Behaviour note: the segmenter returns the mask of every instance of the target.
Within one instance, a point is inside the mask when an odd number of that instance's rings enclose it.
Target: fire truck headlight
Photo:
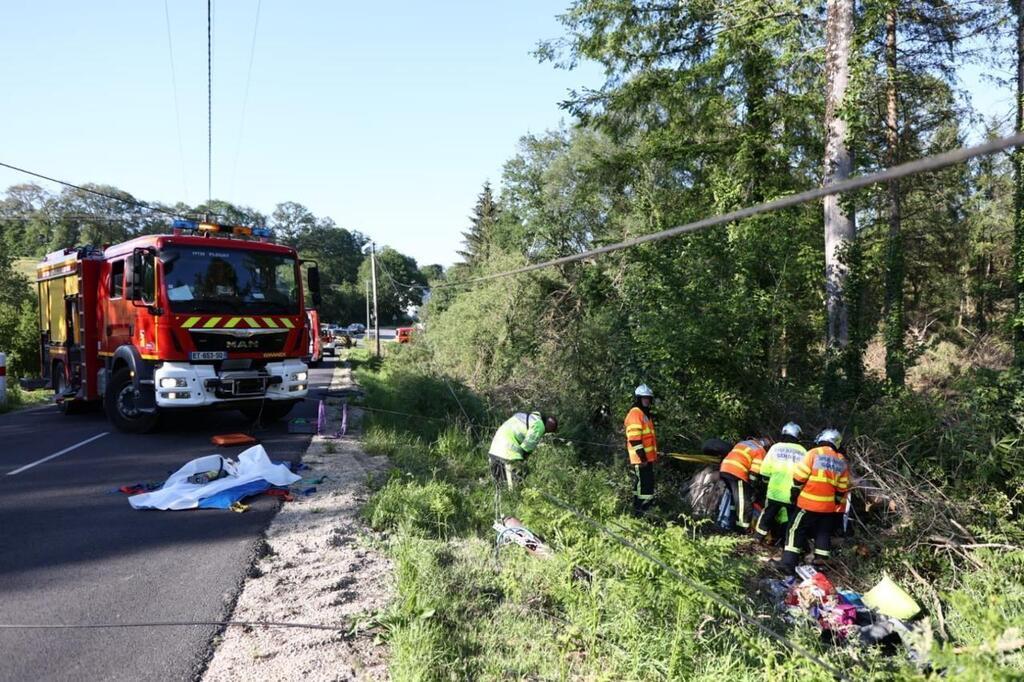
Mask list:
[[[183,378],[165,377],[160,380],[160,388],[164,389],[185,387],[187,384],[186,380]]]
[[[306,381],[308,377],[308,373],[304,371],[300,372],[292,374],[292,380],[297,381]]]
[[[174,400],[177,399],[189,399],[191,396],[190,392],[171,392],[166,394],[168,399]]]

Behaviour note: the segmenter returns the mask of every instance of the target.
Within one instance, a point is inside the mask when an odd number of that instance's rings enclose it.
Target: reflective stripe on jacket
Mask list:
[[[837,495],[845,495],[849,488],[849,467],[844,457],[828,445],[812,449],[798,465],[794,471],[793,479],[795,484],[803,487],[797,501],[797,506],[810,512],[832,513],[837,510]]]
[[[500,426],[493,439],[489,450],[489,454],[504,460],[521,460],[532,453],[536,448],[545,432],[545,428],[543,418],[539,412],[531,413],[516,413]]]
[[[762,461],[765,455],[765,450],[756,442],[748,440],[737,443],[730,452],[723,460],[720,466],[720,472],[731,474],[744,481],[749,481],[750,472],[756,474],[760,472]]]
[[[624,422],[626,434],[626,445],[631,465],[641,464],[645,461],[652,462],[657,459],[657,443],[653,423],[650,417],[639,407],[633,407],[627,414]],[[641,442],[644,452],[644,460],[640,459],[635,450],[634,442]]]
[[[781,442],[773,445],[768,451],[764,458],[760,472],[761,476],[768,479],[767,499],[789,504],[791,499],[791,491],[793,483],[793,473],[798,464],[806,457],[807,451],[804,447],[796,443],[789,443]]]

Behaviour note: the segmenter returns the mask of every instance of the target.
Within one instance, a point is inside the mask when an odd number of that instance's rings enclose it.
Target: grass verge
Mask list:
[[[757,564],[740,550],[746,539],[707,533],[702,523],[674,513],[663,526],[626,516],[628,497],[625,467],[584,462],[571,446],[545,443],[530,460],[529,486],[520,494],[503,498],[502,513],[515,516],[546,539],[556,552],[551,560],[534,559],[512,545],[495,552],[493,488],[487,471],[486,450],[492,431],[472,424],[496,422],[479,399],[464,389],[398,364],[380,363],[358,350],[350,356],[366,395],[367,412],[363,442],[368,452],[388,455],[394,468],[363,511],[373,528],[389,532],[389,548],[397,570],[398,599],[377,619],[392,649],[391,675],[397,680],[532,679],[635,680],[826,680],[830,673],[759,633],[634,553],[544,500],[539,490],[566,501],[632,539],[688,577],[712,589],[759,620],[857,679],[922,679],[929,673],[905,658],[856,647],[825,647],[812,623],[786,623],[749,588],[757,584]],[[964,642],[986,642],[1024,614],[1024,601],[1018,588],[1004,583],[994,589],[990,581],[1015,569],[992,565],[944,596]],[[981,652],[954,655],[950,646],[934,648],[933,662],[951,679],[1018,679],[1020,658]],[[971,599],[983,599],[984,614],[968,610]]]

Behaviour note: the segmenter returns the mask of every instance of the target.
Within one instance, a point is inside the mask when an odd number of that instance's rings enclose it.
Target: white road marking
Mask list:
[[[19,474],[38,465],[46,462],[74,450],[109,434],[109,432],[103,432],[59,451],[48,456],[26,465],[7,473],[8,476]]]

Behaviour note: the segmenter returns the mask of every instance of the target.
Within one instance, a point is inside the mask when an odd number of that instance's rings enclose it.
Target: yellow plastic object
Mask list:
[[[861,598],[864,604],[885,615],[904,620],[914,618],[922,609],[910,595],[886,575],[882,578],[880,582],[876,585]]]

